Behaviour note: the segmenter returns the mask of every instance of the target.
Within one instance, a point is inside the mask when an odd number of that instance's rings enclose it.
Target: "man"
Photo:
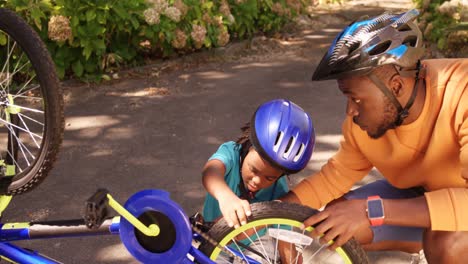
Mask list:
[[[423,54],[421,33],[414,21],[419,14],[415,9],[399,15],[384,14],[373,19],[355,22],[344,29],[333,42],[314,73],[313,80],[337,79],[339,88],[347,98],[347,116],[343,125],[343,139],[338,151],[319,172],[305,179],[283,198],[284,201],[297,202],[316,208],[328,205],[323,211],[304,221],[304,226],[315,225],[314,235],[323,235],[322,242],[335,241],[329,248],[334,249],[354,237],[368,250],[404,250],[410,252],[422,247],[429,263],[467,263],[468,253],[468,59],[447,59],[419,61]],[[349,192],[354,183],[363,178],[374,166],[386,178]]]

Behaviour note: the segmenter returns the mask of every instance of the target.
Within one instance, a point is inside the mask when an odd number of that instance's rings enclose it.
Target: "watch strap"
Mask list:
[[[368,216],[368,217],[370,221],[372,226],[380,226],[384,224],[384,217],[386,216],[378,217],[372,217],[371,219],[369,212],[369,208],[367,208]],[[369,196],[367,199],[367,203],[372,200],[381,200],[381,207],[382,205],[381,211],[384,212],[383,207],[383,203],[381,197],[377,195],[373,195],[375,196]]]

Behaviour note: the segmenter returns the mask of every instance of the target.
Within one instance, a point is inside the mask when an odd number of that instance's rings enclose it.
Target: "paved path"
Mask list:
[[[98,187],[107,187],[121,203],[138,190],[153,188],[162,188],[171,192],[171,197],[176,201],[190,214],[200,209],[204,195],[200,177],[200,170],[206,159],[223,142],[238,137],[239,127],[247,121],[257,105],[267,100],[281,97],[288,98],[305,108],[314,119],[317,135],[317,145],[313,160],[305,171],[294,177],[297,181],[317,170],[337,150],[341,123],[344,116],[344,100],[333,81],[312,83],[309,78],[331,40],[352,18],[367,13],[377,14],[382,11],[382,4],[378,9],[360,6],[334,11],[333,17],[326,12],[318,13],[304,25],[304,31],[292,35],[288,41],[272,40],[257,38],[251,43],[242,42],[223,49],[195,55],[182,60],[160,63],[129,73],[124,80],[101,85],[97,87],[75,86],[67,84],[66,130],[64,144],[57,164],[51,175],[37,190],[15,198],[3,219],[10,221],[46,220],[80,218],[84,202]],[[24,242],[20,244],[35,249],[66,263],[135,263],[115,236],[96,237]],[[374,263],[408,263],[408,255],[397,253],[370,254]],[[380,176],[373,173],[359,185],[373,180]],[[250,52],[254,55],[246,58],[238,55]],[[277,50],[271,53],[264,48]]]

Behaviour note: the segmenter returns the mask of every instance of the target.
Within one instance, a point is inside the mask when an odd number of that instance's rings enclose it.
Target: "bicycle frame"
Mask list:
[[[107,220],[97,229],[89,229],[85,224],[84,220],[80,219],[74,220],[57,221],[26,223],[12,223],[2,224],[0,227],[0,255],[10,261],[21,263],[54,264],[61,263],[57,261],[42,255],[40,253],[24,249],[8,242],[21,240],[42,239],[47,239],[63,237],[78,237],[89,236],[112,235],[118,235],[119,231],[120,217],[117,216]],[[203,264],[213,264],[215,263],[192,246],[188,253],[194,257],[194,259]],[[186,263],[193,263],[188,258]]]
[[[110,218],[105,219],[99,227],[90,229],[85,220],[81,219],[53,221],[14,223],[6,223],[0,224],[0,258],[14,263],[37,264],[57,264],[61,262],[40,254],[39,252],[25,249],[15,245],[9,242],[16,241],[38,239],[45,239],[69,237],[99,236],[104,235],[123,235],[120,233],[122,226],[121,216],[115,216]],[[214,262],[192,245],[191,244],[180,263],[194,263],[194,260],[201,264],[216,264]],[[0,196],[0,212],[4,210],[11,199],[11,196]],[[192,231],[192,241],[201,241],[204,239],[198,234]],[[233,254],[241,255],[234,250],[230,249]],[[185,214],[181,209],[177,214]],[[249,259],[249,263],[259,263]],[[132,253],[132,249],[125,245],[130,252]]]

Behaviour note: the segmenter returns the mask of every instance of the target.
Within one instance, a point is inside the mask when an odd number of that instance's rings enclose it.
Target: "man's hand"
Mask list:
[[[328,243],[333,240],[334,242],[329,247],[329,249],[334,250],[344,244],[359,232],[370,232],[370,222],[367,216],[366,209],[366,200],[345,200],[328,206],[322,211],[308,218],[304,223],[305,227],[316,225],[315,229],[311,233],[312,237],[317,237],[321,236],[320,241],[323,244]]]
[[[247,217],[251,215],[251,211],[249,201],[241,199],[235,195],[229,195],[229,194],[222,197],[218,200],[221,212],[226,221],[230,227],[234,226],[236,228],[247,223]]]

